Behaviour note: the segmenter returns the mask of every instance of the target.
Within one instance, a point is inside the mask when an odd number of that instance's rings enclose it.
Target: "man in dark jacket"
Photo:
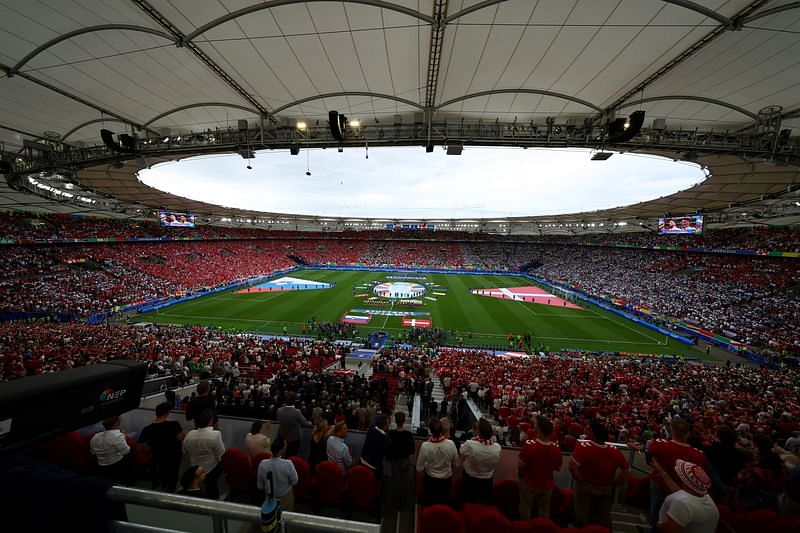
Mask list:
[[[389,425],[388,415],[382,414],[376,417],[375,422],[368,431],[361,455],[361,464],[371,469],[380,480],[383,474],[383,464],[391,445],[387,432]]]

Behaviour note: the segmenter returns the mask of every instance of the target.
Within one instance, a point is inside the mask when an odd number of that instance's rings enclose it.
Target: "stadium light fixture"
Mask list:
[[[361,126],[360,121],[356,119],[354,119],[350,121],[349,124],[351,128],[357,128]]]
[[[296,124],[296,128],[301,131],[305,131],[307,128],[307,123],[303,121],[298,121]]]

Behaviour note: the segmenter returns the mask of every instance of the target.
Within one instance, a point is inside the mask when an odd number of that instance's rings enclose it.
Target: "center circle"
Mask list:
[[[421,296],[425,293],[426,290],[424,286],[416,283],[402,282],[385,282],[375,286],[373,290],[375,294],[382,297],[395,299],[414,298]]]

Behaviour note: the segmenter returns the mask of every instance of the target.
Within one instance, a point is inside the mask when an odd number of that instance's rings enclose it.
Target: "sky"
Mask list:
[[[460,156],[448,156],[440,146],[430,155],[421,147],[372,148],[347,148],[341,154],[335,149],[302,149],[299,156],[291,156],[287,150],[258,151],[250,163],[236,154],[203,156],[158,165],[140,172],[139,178],[147,185],[188,198],[234,208],[305,215],[402,219],[475,218],[566,214],[622,206],[671,194],[703,181],[705,173],[695,164],[636,154],[614,154],[608,161],[590,161],[591,151],[579,149],[536,149],[467,147]]]

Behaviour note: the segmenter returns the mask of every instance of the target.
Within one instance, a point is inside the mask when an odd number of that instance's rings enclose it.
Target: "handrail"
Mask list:
[[[108,490],[106,497],[111,501],[197,514],[226,519],[238,520],[251,523],[261,523],[260,507],[159,492],[115,485]],[[380,525],[328,517],[291,512],[282,512],[282,518],[285,525],[305,530],[328,532],[380,533]]]

